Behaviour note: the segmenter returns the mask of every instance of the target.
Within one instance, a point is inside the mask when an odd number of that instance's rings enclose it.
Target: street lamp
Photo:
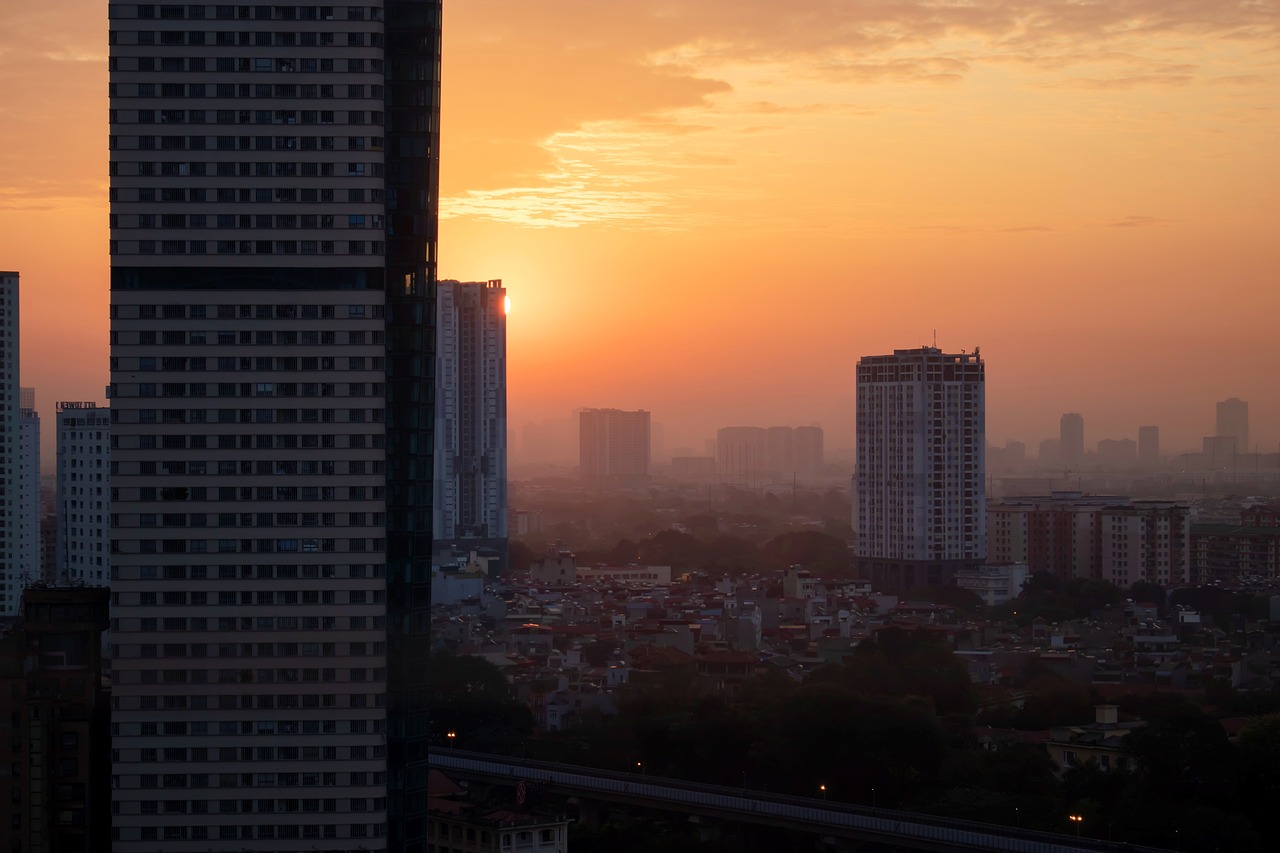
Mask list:
[[[827,789],[825,784],[820,784],[819,787],[823,800],[826,800],[826,793]]]
[[[636,761],[635,764],[641,774],[644,775],[644,764],[640,761]]]
[[[446,734],[447,741],[451,749],[455,743],[457,737],[457,733],[453,730],[449,730]]]
[[[871,790],[872,802],[872,808],[875,809],[876,807],[876,791],[875,787],[871,787],[870,792]]]
[[[1084,818],[1080,815],[1074,814],[1069,816],[1069,820],[1072,821],[1075,826],[1077,838],[1080,834],[1080,828]]]

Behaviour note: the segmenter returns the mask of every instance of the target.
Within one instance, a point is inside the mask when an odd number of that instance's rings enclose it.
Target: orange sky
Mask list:
[[[509,325],[511,424],[565,417],[574,406],[644,407],[666,426],[667,445],[698,445],[720,425],[823,423],[831,447],[851,445],[853,367],[858,356],[937,341],[946,349],[981,347],[988,364],[988,436],[1035,441],[1055,433],[1060,412],[1084,412],[1088,440],[1135,436],[1138,424],[1160,424],[1167,450],[1193,444],[1213,429],[1213,402],[1234,395],[1250,401],[1255,441],[1274,452],[1280,437],[1275,328],[1280,307],[1280,2],[1213,0],[882,2],[872,0],[445,0],[441,271],[446,278],[504,278],[514,304]],[[0,268],[22,272],[23,384],[36,384],[45,418],[56,399],[98,399],[106,379],[106,3],[0,4]]]

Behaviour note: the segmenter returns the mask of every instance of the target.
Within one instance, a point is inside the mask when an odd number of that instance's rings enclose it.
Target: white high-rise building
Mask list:
[[[854,526],[858,535],[856,553],[859,569],[880,591],[903,592],[916,586],[951,584],[955,571],[980,565],[986,553],[984,456],[985,452],[985,367],[978,353],[947,354],[934,347],[894,351],[893,355],[863,357],[857,365],[857,464],[854,479]]]
[[[483,282],[441,281],[437,287],[436,445],[433,510],[435,515],[434,530],[437,546],[453,546],[460,550],[493,549],[505,560],[508,529],[507,512],[506,328],[507,296],[500,279]]]
[[[110,410],[93,402],[58,402],[57,407],[56,540],[56,564],[57,580],[96,586],[108,585],[110,580]]]
[[[436,224],[439,142],[440,0],[373,0],[359,5],[110,5],[111,498],[112,644],[112,849],[117,853],[426,849],[427,654],[429,650]]]
[[[22,448],[20,424],[19,305],[19,274],[15,272],[0,272],[0,482],[7,484],[16,483],[22,469]],[[23,521],[21,501],[10,497],[7,486],[5,498],[0,501],[0,618],[15,616],[19,612],[23,585],[24,561],[21,537]]]
[[[39,415],[35,407],[35,388],[23,387],[20,392],[19,427],[20,465],[17,478],[17,492],[20,517],[19,528],[20,570],[25,586],[42,579],[40,534],[41,494],[40,462],[41,456],[41,424]]]

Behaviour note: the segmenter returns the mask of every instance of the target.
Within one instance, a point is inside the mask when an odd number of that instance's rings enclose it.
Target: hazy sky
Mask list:
[[[881,2],[873,0],[445,0],[441,261],[445,278],[503,278],[514,304],[508,325],[511,424],[565,417],[576,406],[647,407],[666,428],[667,446],[696,445],[720,425],[824,423],[832,447],[851,444],[853,366],[860,355],[937,342],[948,350],[981,348],[988,365],[988,434],[994,440],[1055,436],[1060,412],[1084,412],[1089,447],[1099,438],[1135,437],[1138,424],[1159,424],[1166,449],[1189,445],[1213,431],[1213,403],[1233,395],[1250,401],[1254,440],[1274,452],[1280,437],[1275,329],[1280,310],[1280,2],[1216,0]],[[0,3],[0,268],[22,272],[23,383],[37,385],[46,418],[55,399],[99,399],[107,377],[106,2]]]

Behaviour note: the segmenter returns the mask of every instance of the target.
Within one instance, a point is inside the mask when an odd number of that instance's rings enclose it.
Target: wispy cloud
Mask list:
[[[1179,220],[1174,219],[1139,215],[1131,215],[1120,219],[1111,221],[1107,223],[1107,227],[1114,228],[1140,228],[1165,225],[1177,223]]]
[[[537,136],[503,142],[504,159],[523,165],[482,188],[464,178],[444,207],[449,215],[514,218],[541,226],[608,222],[624,227],[677,227],[698,222],[683,205],[699,182],[708,192],[749,193],[749,175],[730,175],[744,159],[733,152],[748,137],[760,152],[788,137],[793,157],[806,120],[841,115],[848,130],[888,114],[945,110],[948,102],[918,93],[939,90],[964,99],[998,77],[1005,88],[1093,106],[1114,99],[1208,87],[1264,90],[1271,82],[1280,41],[1280,15],[1273,0],[1119,0],[1085,3],[1074,0],[836,0],[791,5],[769,0],[633,0],[603,8],[594,0],[546,0],[534,7],[505,0],[470,0],[466,14],[485,21],[485,37],[474,45],[488,75],[507,73],[492,90],[505,100],[485,105],[484,115],[528,114]],[[529,86],[528,67],[538,66],[537,87]],[[512,157],[518,144],[527,154]]]

